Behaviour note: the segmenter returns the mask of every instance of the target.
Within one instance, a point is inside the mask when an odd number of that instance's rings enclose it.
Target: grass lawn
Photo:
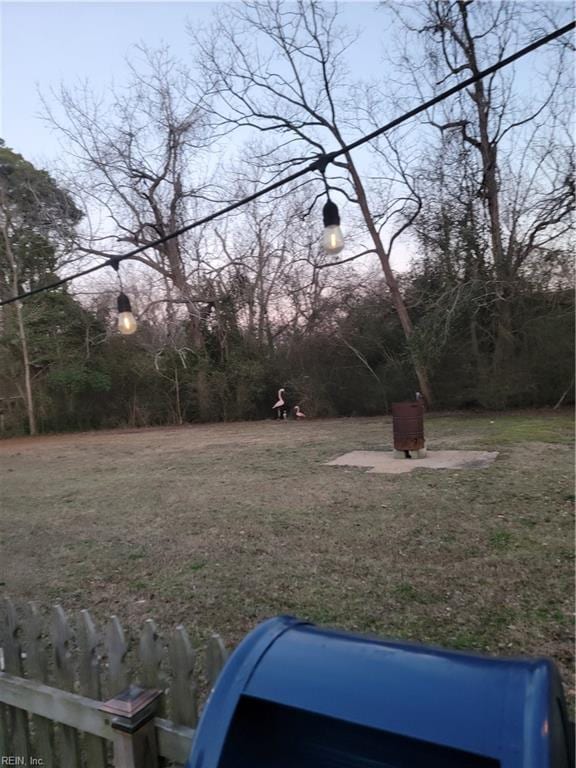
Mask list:
[[[535,413],[427,416],[426,427],[429,448],[499,450],[495,464],[483,470],[423,470],[401,475],[366,474],[364,469],[328,466],[322,463],[348,451],[391,448],[391,423],[389,418],[360,418],[284,423],[263,422],[0,440],[0,592],[22,602],[33,599],[45,607],[60,601],[66,609],[91,608],[95,617],[103,619],[114,613],[128,626],[136,627],[151,616],[162,629],[183,622],[198,641],[217,630],[231,647],[261,619],[283,612],[344,628],[503,654],[547,654],[560,665],[568,690],[572,689],[573,621],[573,413],[539,412]]]

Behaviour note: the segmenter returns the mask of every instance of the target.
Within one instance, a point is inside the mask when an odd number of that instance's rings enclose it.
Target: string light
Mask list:
[[[120,333],[124,335],[132,335],[137,329],[137,322],[132,312],[130,301],[128,297],[122,291],[118,297],[117,303],[118,309],[118,324],[117,326]]]
[[[116,272],[120,288],[120,293],[117,300],[118,316],[117,327],[119,332],[123,335],[132,335],[138,328],[137,322],[132,312],[131,304],[129,298],[124,292],[121,277],[119,271],[119,258],[112,261],[111,266]]]
[[[329,154],[321,154],[309,165],[292,174],[249,195],[240,200],[214,212],[158,239],[147,243],[119,256],[113,256],[101,263],[44,286],[36,288],[0,301],[0,307],[58,287],[86,275],[134,256],[150,248],[154,248],[193,229],[208,223],[234,210],[311,172],[320,170],[341,155],[346,155],[358,147],[374,139],[479,81],[576,28],[575,20],[537,40],[487,68],[480,71],[443,92],[351,143]]]
[[[334,158],[334,154],[330,155],[325,155],[317,161],[318,169],[321,173],[325,189],[327,200],[323,208],[323,215],[324,231],[322,237],[322,247],[327,254],[337,254],[344,248],[344,239],[340,225],[340,219],[338,207],[331,199],[330,194],[331,188],[326,177],[326,169],[328,165]]]
[[[329,198],[323,208],[323,214],[324,230],[322,238],[322,244],[326,253],[331,254],[338,254],[344,247],[344,240],[342,231],[340,225],[340,218],[337,205]]]

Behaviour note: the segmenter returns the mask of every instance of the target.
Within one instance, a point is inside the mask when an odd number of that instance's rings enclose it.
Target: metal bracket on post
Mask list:
[[[99,709],[108,714],[112,715],[111,724],[114,733],[113,740],[113,760],[114,768],[158,768],[158,755],[153,717],[156,713],[162,692],[154,689],[144,689],[135,685],[131,685],[115,697],[105,702]]]

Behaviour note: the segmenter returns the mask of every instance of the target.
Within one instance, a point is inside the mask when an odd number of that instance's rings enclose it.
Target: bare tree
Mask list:
[[[249,204],[242,208],[241,216],[214,228],[220,251],[220,266],[218,270],[218,293],[233,297],[238,310],[238,322],[256,348],[269,353],[273,351],[275,337],[284,330],[305,323],[311,333],[317,304],[326,281],[321,272],[327,259],[318,247],[319,229],[306,213],[310,203],[303,195],[297,192],[292,196]]]
[[[339,27],[337,8],[314,1],[286,3],[268,0],[229,5],[217,17],[210,34],[192,34],[198,53],[198,63],[205,75],[214,127],[219,129],[248,128],[266,135],[272,132],[285,138],[280,144],[252,158],[276,178],[288,167],[309,162],[311,153],[322,154],[344,147],[358,129],[362,129],[355,104],[357,92],[347,80],[345,53],[355,38]],[[358,253],[372,252],[377,254],[397,314],[407,340],[413,335],[413,325],[389,261],[396,241],[420,212],[420,201],[414,186],[406,183],[399,155],[392,153],[392,163],[386,165],[388,176],[394,175],[394,182],[403,187],[398,206],[388,201],[382,212],[378,195],[371,193],[356,161],[348,151],[342,161],[335,161],[327,172],[329,186],[351,204],[358,206],[363,225],[369,236],[369,245],[358,249]],[[414,364],[420,388],[429,403],[432,398],[426,368],[415,357]],[[385,160],[389,154],[381,147]],[[287,149],[292,157],[286,159]]]
[[[70,179],[89,213],[85,236],[77,245],[80,253],[107,257],[118,250],[119,243],[141,246],[171,233],[198,214],[199,207],[209,195],[206,149],[210,140],[203,111],[198,105],[190,73],[175,62],[166,49],[154,50],[138,47],[139,62],[128,62],[132,78],[127,86],[105,98],[97,98],[87,85],[75,90],[62,86],[57,96],[58,107],[45,101],[46,118],[65,138],[73,165]],[[171,240],[133,258],[160,274],[167,287],[166,301],[183,303],[188,312],[191,342],[197,349],[202,346],[200,305],[207,300],[200,290],[203,280],[203,270],[200,266],[201,240],[196,233]],[[104,218],[99,227],[93,222]]]
[[[514,338],[512,300],[520,277],[534,255],[562,243],[573,225],[571,215],[574,199],[572,140],[568,126],[572,109],[573,76],[565,61],[567,47],[560,44],[551,49],[546,61],[547,75],[539,75],[537,88],[533,86],[529,104],[524,104],[515,83],[514,73],[507,70],[481,80],[430,114],[428,120],[444,136],[456,134],[466,150],[464,164],[451,170],[461,178],[465,172],[474,185],[467,190],[470,215],[477,216],[477,233],[485,226],[487,248],[475,253],[474,266],[490,277],[496,298],[492,305],[492,313],[496,321],[493,364],[497,369],[510,361]],[[400,18],[408,37],[399,63],[405,73],[412,73],[415,91],[421,98],[459,78],[478,74],[482,68],[503,58],[538,30],[538,35],[555,21],[549,17],[549,10],[530,3],[488,3],[469,0],[428,0],[417,5],[399,2],[384,3]],[[417,50],[409,42],[417,39],[424,58],[405,52]],[[559,5],[557,16],[566,10]],[[476,215],[477,203],[482,207]]]

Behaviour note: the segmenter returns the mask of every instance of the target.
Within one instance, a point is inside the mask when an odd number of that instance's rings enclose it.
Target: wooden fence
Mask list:
[[[118,746],[113,717],[102,709],[103,702],[113,700],[130,686],[159,691],[155,716],[150,722],[158,757],[146,765],[179,765],[185,762],[193,739],[201,702],[214,683],[227,657],[223,643],[217,635],[212,635],[200,659],[193,648],[186,630],[181,624],[167,637],[162,637],[151,619],[146,620],[139,636],[130,641],[117,618],[113,616],[105,630],[100,632],[87,609],[70,619],[59,605],[45,616],[33,602],[17,610],[11,600],[0,601],[0,756],[12,760],[1,764],[55,768],[100,768],[132,766],[140,768],[140,761],[123,753],[127,748]]]

